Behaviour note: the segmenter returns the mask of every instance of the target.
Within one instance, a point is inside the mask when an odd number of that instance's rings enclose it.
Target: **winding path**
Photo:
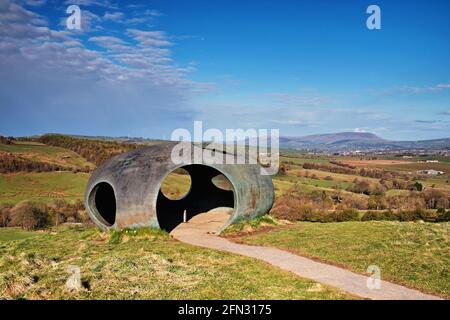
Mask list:
[[[429,300],[442,299],[439,297],[423,293],[419,291],[385,281],[381,281],[381,289],[367,289],[367,277],[363,275],[357,274],[345,269],[319,262],[278,249],[269,247],[253,246],[235,243],[218,236],[218,231],[229,218],[229,212],[225,210],[216,210],[206,213],[198,215],[194,217],[186,223],[181,224],[171,232],[172,237],[182,242],[198,246],[225,251],[255,258],[266,262],[270,264],[291,272],[301,277],[306,278],[328,285],[335,287],[352,294],[364,298],[382,300]]]

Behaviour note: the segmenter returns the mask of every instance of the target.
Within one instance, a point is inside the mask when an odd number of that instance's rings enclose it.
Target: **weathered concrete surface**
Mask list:
[[[195,160],[194,156],[188,164],[174,164],[171,159],[171,153],[176,143],[169,142],[131,151],[117,156],[107,161],[95,170],[88,183],[85,195],[85,202],[88,213],[96,225],[103,230],[114,229],[122,229],[128,227],[159,227],[169,231],[182,221],[183,211],[186,210],[188,218],[216,207],[223,206],[233,207],[234,211],[223,227],[225,227],[239,218],[248,218],[262,215],[268,212],[273,204],[274,196],[273,185],[270,176],[260,175],[260,165],[238,164],[206,164]],[[183,167],[190,173],[192,182],[191,189],[184,199],[170,201],[160,191],[160,187],[166,176],[179,167]],[[224,191],[214,185],[211,180],[216,174],[223,174],[231,183],[233,191]],[[197,146],[191,148],[193,155],[198,150]],[[102,202],[111,202],[103,207]],[[103,190],[103,186],[108,186],[109,190]],[[102,211],[108,211],[106,215]]]
[[[382,300],[433,300],[441,298],[402,286],[385,281],[381,281],[381,289],[375,289],[371,290],[367,288],[367,277],[338,267],[322,263],[275,248],[245,245],[234,243],[226,239],[216,236],[219,230],[218,226],[228,219],[230,211],[224,210],[215,210],[215,211],[198,215],[188,222],[180,225],[170,233],[176,239],[183,242],[198,246],[221,250],[255,258],[289,271],[301,277],[306,278],[341,289],[351,294],[364,298]]]

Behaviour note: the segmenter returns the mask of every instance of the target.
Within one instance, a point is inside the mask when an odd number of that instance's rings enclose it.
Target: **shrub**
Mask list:
[[[10,221],[10,213],[12,206],[10,205],[0,205],[0,227],[6,227],[9,225]]]
[[[423,190],[423,186],[420,182],[416,181],[413,186],[414,189],[418,191],[422,191]]]
[[[350,221],[355,221],[359,220],[359,214],[358,210],[352,209],[345,209],[347,210],[338,211],[334,211],[332,215],[333,219],[333,221],[339,222]]]
[[[400,211],[398,212],[398,216],[400,221],[412,221],[421,220],[430,221],[434,221],[434,216],[427,211],[422,209],[416,209],[414,210],[404,211]]]
[[[386,209],[388,205],[386,200],[384,197],[375,195],[371,195],[368,201],[368,208],[371,209],[379,210]]]
[[[297,221],[304,220],[304,216],[311,216],[312,213],[319,211],[322,200],[323,195],[314,195],[314,200],[312,195],[306,194],[291,190],[291,191],[287,193],[276,199],[275,203],[270,213],[273,216],[277,218],[293,221]]]
[[[447,211],[447,212],[439,214],[436,218],[435,221],[438,222],[446,222],[450,221],[450,210]]]
[[[51,218],[50,217],[48,207],[44,204],[33,202],[22,202],[14,207],[11,211],[11,218],[10,225],[20,227],[24,229],[31,230],[39,229],[47,227],[50,225]]]
[[[87,222],[89,219],[84,209],[84,205],[82,201],[78,200],[74,203],[70,203],[63,200],[56,200],[52,207],[51,214],[53,222],[56,225],[66,222]]]
[[[382,220],[381,217],[381,212],[373,211],[368,211],[364,213],[364,214],[361,218],[362,221]]]
[[[341,200],[336,209],[340,210],[349,209],[354,209],[363,210],[368,209],[368,201],[367,197],[359,195],[358,195],[347,194],[343,195]]]
[[[392,221],[399,220],[399,219],[398,215],[394,212],[390,210],[382,211],[372,211],[368,210],[361,218],[361,220],[364,221],[379,220],[377,221],[384,220],[388,220]]]

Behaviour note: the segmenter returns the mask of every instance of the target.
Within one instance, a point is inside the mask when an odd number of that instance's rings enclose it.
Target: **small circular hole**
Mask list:
[[[228,191],[232,191],[233,189],[233,188],[230,181],[222,174],[218,174],[220,175],[216,175],[213,179],[212,177],[212,182],[217,188]]]
[[[103,182],[99,182],[93,189],[90,194],[89,199],[89,206],[91,210],[100,222],[108,226],[112,226],[115,222],[116,216],[116,199],[113,187],[109,183]]]

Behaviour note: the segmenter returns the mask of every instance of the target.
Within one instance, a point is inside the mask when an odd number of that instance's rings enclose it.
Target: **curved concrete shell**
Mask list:
[[[109,160],[96,169],[90,179],[86,190],[85,199],[86,208],[91,218],[98,227],[104,230],[140,227],[155,227],[170,231],[183,221],[183,214],[186,210],[187,220],[199,213],[205,212],[217,207],[233,207],[234,211],[224,228],[241,218],[249,218],[265,214],[269,211],[273,203],[274,195],[273,185],[270,176],[260,175],[260,166],[256,164],[205,164],[201,162],[191,161],[186,164],[174,164],[171,158],[171,152],[176,143],[170,142],[131,151],[117,156]],[[191,177],[191,189],[181,200],[171,200],[165,197],[161,190],[162,183],[171,172],[180,167],[188,171]],[[222,173],[231,183],[231,190],[225,190],[218,187],[212,182],[213,178]],[[192,153],[199,147],[192,147]]]

